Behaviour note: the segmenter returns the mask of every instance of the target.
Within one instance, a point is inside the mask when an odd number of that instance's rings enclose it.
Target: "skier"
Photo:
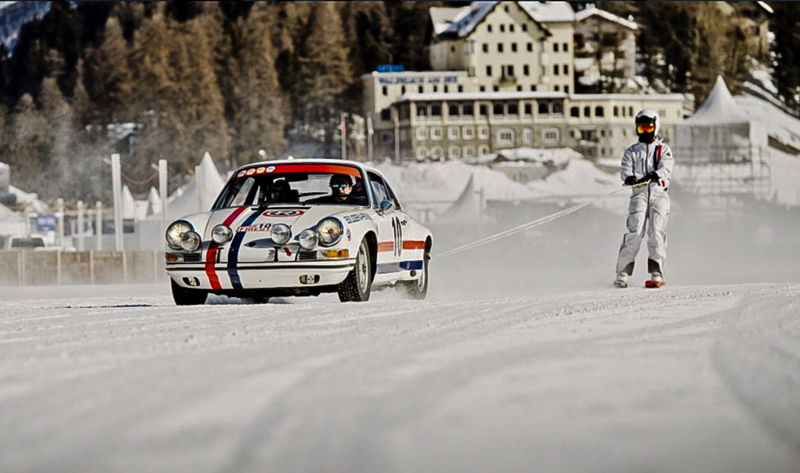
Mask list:
[[[663,269],[666,257],[666,229],[670,208],[670,200],[667,192],[673,165],[673,158],[671,150],[658,136],[660,122],[658,114],[650,110],[642,110],[636,115],[635,122],[638,142],[627,148],[622,159],[620,176],[625,185],[632,188],[627,221],[627,232],[624,236],[620,249],[616,269],[617,274],[614,284],[618,287],[628,287],[628,278],[632,275],[636,256],[639,251],[641,242],[647,232],[649,253],[648,270],[652,278],[646,282],[646,287],[659,287],[664,284]]]

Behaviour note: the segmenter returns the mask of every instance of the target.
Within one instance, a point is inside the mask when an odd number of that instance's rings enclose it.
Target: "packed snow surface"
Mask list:
[[[800,453],[800,284],[753,284],[670,286],[656,292],[637,288],[558,291],[531,290],[524,294],[460,293],[440,281],[440,289],[429,302],[409,302],[383,292],[369,303],[340,305],[334,297],[280,300],[266,305],[240,305],[220,297],[199,308],[174,307],[164,285],[123,287],[0,288],[0,471],[119,472],[392,472],[643,471],[798,472]]]

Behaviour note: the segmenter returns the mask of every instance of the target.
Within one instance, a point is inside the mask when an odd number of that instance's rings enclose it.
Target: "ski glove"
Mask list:
[[[660,178],[658,174],[654,171],[652,171],[646,175],[643,179],[642,182],[658,182]]]
[[[632,175],[625,178],[624,183],[625,186],[631,186],[635,185],[637,181],[635,177],[635,176],[632,176]]]

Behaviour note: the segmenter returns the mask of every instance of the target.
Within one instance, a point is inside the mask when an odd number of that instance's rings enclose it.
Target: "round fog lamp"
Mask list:
[[[197,250],[200,246],[201,241],[200,237],[195,231],[190,231],[183,234],[181,241],[181,247],[186,251],[192,252]]]
[[[214,227],[212,231],[212,240],[218,244],[223,244],[231,240],[232,236],[232,232],[231,228],[225,225],[220,224]]]
[[[299,243],[302,248],[308,250],[314,249],[317,245],[318,240],[316,232],[309,229],[305,229],[299,236]]]
[[[283,245],[289,242],[291,235],[291,229],[287,225],[283,224],[276,224],[272,229],[271,233],[271,237],[274,242],[279,245]]]

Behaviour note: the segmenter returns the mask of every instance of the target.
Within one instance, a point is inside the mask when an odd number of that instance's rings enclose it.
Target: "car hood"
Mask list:
[[[235,233],[248,233],[261,234],[261,237],[268,236],[273,226],[280,223],[288,225],[292,230],[293,237],[297,235],[305,229],[314,227],[321,219],[330,216],[342,217],[353,213],[364,212],[367,208],[358,206],[318,205],[284,205],[265,208],[251,207],[226,208],[212,211],[205,229],[204,240],[211,240],[211,232],[215,226],[222,224],[228,225]]]

